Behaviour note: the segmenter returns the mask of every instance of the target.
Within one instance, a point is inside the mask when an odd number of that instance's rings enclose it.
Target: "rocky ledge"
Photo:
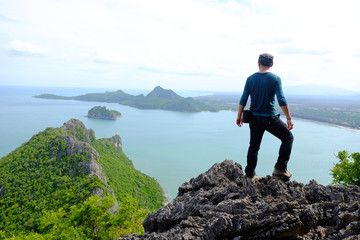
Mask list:
[[[343,186],[339,185],[325,186],[319,184],[313,180],[306,185],[294,181],[286,182],[267,176],[252,184],[247,184],[241,165],[229,160],[215,164],[211,169],[183,184],[179,189],[178,196],[170,203],[156,212],[150,213],[143,222],[145,234],[140,236],[136,235],[124,236],[123,240],[147,239],[151,240],[202,239],[210,240],[215,239],[310,239],[327,239],[331,240],[340,239],[360,239],[360,186]]]

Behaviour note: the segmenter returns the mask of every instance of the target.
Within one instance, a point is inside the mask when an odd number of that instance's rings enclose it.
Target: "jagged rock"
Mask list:
[[[61,127],[62,130],[69,135],[76,137],[78,140],[89,143],[93,142],[95,139],[95,132],[91,129],[87,130],[85,126],[80,120],[74,119],[72,119],[67,122]]]
[[[116,135],[112,137],[110,141],[113,145],[119,148],[122,148],[122,144],[121,139],[119,135]]]
[[[95,134],[93,130],[87,130],[84,124],[80,120],[72,119],[62,125],[62,129],[67,133],[72,134],[68,136],[64,136],[60,137],[66,142],[67,147],[67,155],[71,156],[76,153],[77,154],[83,153],[83,152],[87,154],[85,161],[79,163],[84,171],[88,174],[95,176],[99,178],[107,184],[108,182],[107,178],[103,173],[101,165],[96,161],[100,157],[98,152],[90,145],[92,139],[95,139]]]
[[[104,143],[109,143],[115,146],[116,147],[121,149],[122,148],[122,144],[121,139],[119,135],[116,135],[110,138],[104,138],[100,140]]]
[[[146,234],[139,236],[133,235],[117,239],[149,239],[153,240],[166,239],[204,239],[208,240],[217,239],[326,239],[334,240],[341,239],[359,239],[360,233],[360,186],[323,186],[312,180],[306,185],[294,181],[286,182],[267,176],[252,184],[247,184],[241,165],[226,159],[224,162],[215,164],[211,169],[186,183],[182,184],[177,197],[167,205],[156,212],[150,213],[143,222]]]
[[[95,141],[95,133],[92,129],[88,130],[82,122],[76,119],[72,119],[62,125],[62,130],[68,134],[72,134],[68,136],[60,136],[65,142],[67,147],[66,151],[68,156],[72,156],[73,154],[77,154],[86,153],[86,160],[82,162],[78,163],[82,167],[82,171],[91,176],[97,177],[101,180],[108,186],[108,180],[103,171],[101,166],[98,161],[97,161],[100,157],[99,153],[91,146],[91,142]],[[114,214],[118,211],[118,204],[115,195],[113,191],[110,187],[107,187],[107,190],[115,200],[115,204],[108,211]],[[117,147],[121,147],[121,141],[120,136],[116,135],[113,137],[108,139],[110,144],[113,144]],[[94,188],[91,193],[93,195],[98,195],[102,197],[104,196],[104,191],[100,188]]]

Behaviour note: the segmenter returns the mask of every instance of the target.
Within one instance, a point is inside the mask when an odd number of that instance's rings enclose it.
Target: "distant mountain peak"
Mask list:
[[[168,99],[181,98],[183,98],[180,96],[170,89],[165,89],[160,86],[156,86],[147,96],[148,97],[155,97]]]

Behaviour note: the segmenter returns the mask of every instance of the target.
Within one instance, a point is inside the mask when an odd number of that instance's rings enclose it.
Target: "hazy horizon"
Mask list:
[[[55,90],[68,89],[74,89],[74,97],[80,94],[93,93],[102,93],[108,91],[114,91],[121,90],[129,94],[134,95],[144,94],[145,95],[152,91],[155,87],[159,86],[165,89],[172,90],[179,95],[185,97],[192,97],[216,94],[241,95],[243,91],[217,91],[209,90],[201,89],[203,90],[195,89],[172,89],[165,86],[157,85],[155,84],[153,88],[146,89],[137,88],[139,89],[131,88],[122,88],[90,87],[54,86],[50,86],[42,85],[44,86],[28,85],[0,85],[0,87],[19,88],[26,88],[39,89],[44,88],[44,91],[53,89],[55,92],[41,92],[37,91],[38,94],[46,93],[60,95],[62,93]],[[289,97],[296,96],[329,97],[356,97],[360,96],[360,91],[352,91],[344,89],[334,87],[314,85],[300,85],[296,86],[283,86],[284,94]],[[79,93],[76,95],[77,92],[81,92]]]

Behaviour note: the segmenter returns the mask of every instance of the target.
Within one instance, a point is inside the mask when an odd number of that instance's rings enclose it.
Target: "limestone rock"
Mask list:
[[[72,119],[67,122],[61,127],[62,130],[69,135],[73,136],[76,138],[80,141],[90,143],[94,141],[95,139],[95,132],[91,129],[86,129],[85,125],[79,120],[76,119]]]
[[[114,145],[116,147],[121,149],[122,148],[122,144],[121,139],[119,135],[116,135],[110,138],[103,138],[100,140],[104,143],[108,143]]]
[[[82,168],[82,171],[91,176],[96,177],[103,181],[108,186],[108,180],[103,171],[101,166],[98,161],[100,157],[98,152],[91,146],[91,142],[95,141],[95,133],[91,128],[89,131],[81,121],[75,119],[71,119],[62,126],[63,131],[71,135],[60,136],[66,143],[67,148],[66,151],[68,156],[72,156],[74,154],[79,154],[83,153],[86,154],[86,160],[79,163]],[[118,204],[115,195],[113,191],[109,186],[106,190],[112,195],[115,200],[115,203],[113,207],[108,210],[114,214],[118,211]],[[109,139],[109,143],[121,148],[121,138],[117,135]],[[98,195],[102,197],[104,196],[104,191],[100,188],[94,188],[91,193],[93,195]]]
[[[247,184],[241,165],[230,160],[226,160],[221,163],[216,163],[211,169],[186,183],[182,184],[177,197],[167,205],[156,212],[150,213],[143,222],[146,234],[139,236],[133,235],[118,239],[154,239],[204,239],[208,240],[217,239],[325,239],[333,240],[342,239],[359,239],[360,233],[360,186],[323,186],[312,180],[306,185],[294,181],[286,182],[267,176],[252,184]]]

